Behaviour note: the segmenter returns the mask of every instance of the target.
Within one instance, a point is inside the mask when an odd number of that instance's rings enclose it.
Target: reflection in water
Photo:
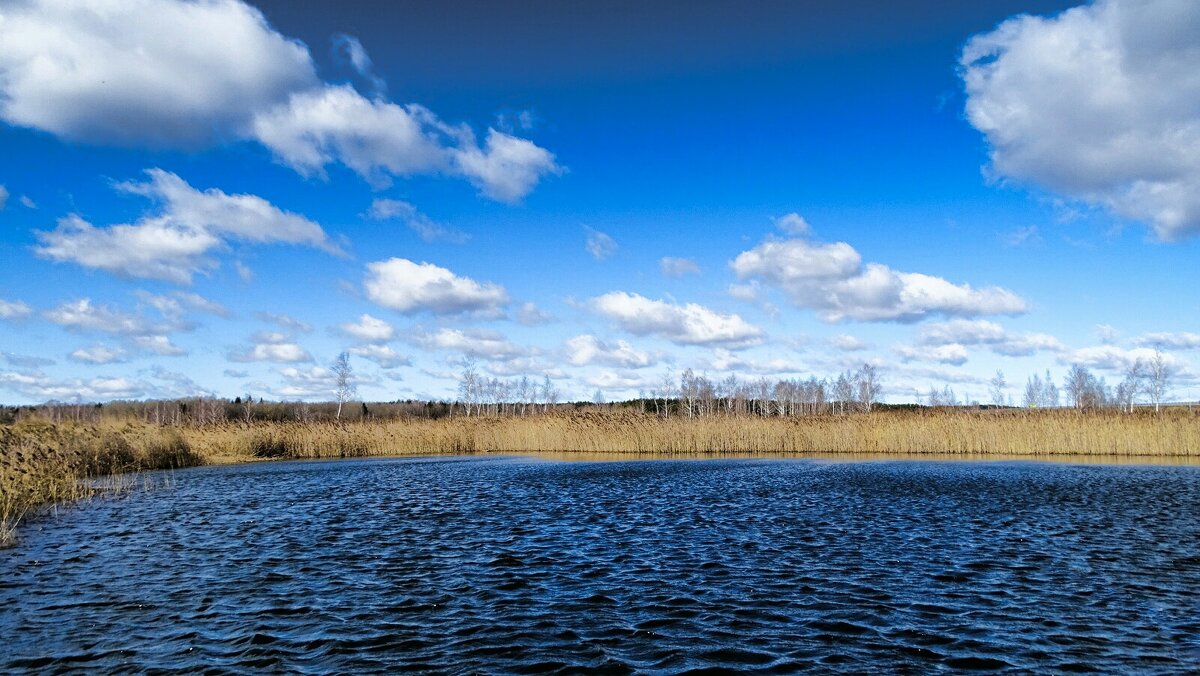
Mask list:
[[[574,667],[675,671],[707,667],[781,672],[803,667],[921,671],[943,667],[1059,671],[1090,667],[1112,672],[1179,672],[1200,663],[1200,471],[1192,467],[1123,467],[1001,463],[828,462],[805,460],[739,460],[565,463],[525,458],[444,458],[440,459],[278,463],[176,472],[172,488],[94,504],[30,524],[19,547],[0,552],[0,669],[215,667],[309,671],[375,671],[404,668],[444,671],[543,671]]]

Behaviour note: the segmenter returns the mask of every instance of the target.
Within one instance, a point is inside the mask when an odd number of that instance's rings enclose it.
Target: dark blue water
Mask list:
[[[326,672],[417,670],[447,672],[637,671],[672,672],[718,667],[749,671],[837,670],[921,673],[965,669],[1174,673],[1200,668],[1200,468],[896,462],[854,463],[784,460],[563,463],[526,459],[447,459],[276,463],[178,472],[173,487],[87,505],[33,522],[19,546],[0,553],[0,671],[155,669]]]

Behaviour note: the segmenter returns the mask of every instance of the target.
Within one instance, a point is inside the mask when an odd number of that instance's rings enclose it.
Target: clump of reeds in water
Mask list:
[[[9,426],[0,426],[0,546],[12,542],[18,525],[26,516],[42,507],[104,494],[124,492],[133,485],[128,478],[104,482],[90,482],[89,478],[120,475],[147,470],[182,468],[203,464],[205,459],[193,450],[179,430],[121,423],[95,425],[55,424],[34,417]]]

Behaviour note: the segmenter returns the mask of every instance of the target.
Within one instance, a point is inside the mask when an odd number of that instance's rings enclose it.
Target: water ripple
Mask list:
[[[395,671],[554,673],[579,671],[701,673],[719,669],[763,673],[817,670],[921,672],[944,670],[1178,673],[1200,664],[1200,469],[1192,467],[1116,467],[991,463],[836,463],[756,460],[562,463],[516,458],[293,462],[176,472],[173,488],[67,510],[29,525],[20,546],[0,553],[0,671],[288,671],[302,673]]]

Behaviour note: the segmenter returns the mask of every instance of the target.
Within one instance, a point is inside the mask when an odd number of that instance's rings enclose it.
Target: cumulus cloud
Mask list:
[[[598,261],[611,257],[618,250],[618,245],[614,239],[607,234],[586,226],[584,228],[586,234],[585,247],[589,254]]]
[[[32,310],[29,305],[21,301],[8,301],[0,298],[0,319],[20,319],[28,316],[32,314]]]
[[[376,220],[399,220],[426,242],[442,240],[454,243],[463,243],[470,239],[470,236],[437,223],[419,211],[410,203],[400,200],[380,198],[373,201],[368,212],[369,217]]]
[[[431,173],[463,176],[489,198],[504,202],[517,202],[529,193],[545,175],[561,173],[553,154],[531,142],[490,128],[482,149],[469,128],[443,124],[430,110],[415,104],[401,105],[380,99],[367,99],[348,85],[330,85],[293,94],[287,102],[257,114],[252,125],[254,138],[268,148],[280,162],[307,176],[324,176],[327,165],[341,163],[377,187],[389,186],[392,177]]]
[[[232,315],[225,306],[195,293],[176,291],[169,294],[157,295],[139,289],[135,294],[144,303],[154,308],[166,318],[177,320],[189,311],[198,311],[222,317],[228,317]]]
[[[790,213],[775,219],[774,223],[779,230],[793,236],[805,236],[811,233],[812,228],[808,222],[802,216],[795,212]]]
[[[965,347],[958,344],[927,346],[923,345],[917,346],[902,345],[896,346],[894,350],[904,362],[914,361],[958,365],[962,365],[967,361],[968,357]]]
[[[1056,337],[1042,333],[1016,333],[1010,332],[997,323],[985,320],[952,320],[947,322],[929,324],[922,327],[920,334],[920,344],[928,346],[948,346],[952,345],[987,346],[993,353],[1011,357],[1030,356],[1038,352],[1061,352],[1067,348]]]
[[[151,322],[142,316],[128,313],[103,305],[96,305],[87,297],[62,304],[42,313],[45,319],[70,331],[84,333],[103,333],[117,336],[123,340],[127,349],[121,349],[119,357],[123,358],[130,353],[151,354],[162,356],[180,356],[188,354],[186,350],[174,344],[168,334],[170,331],[191,328],[186,324],[180,323],[177,317],[164,312],[167,322]],[[84,349],[79,355],[73,355],[76,361],[89,361],[86,356],[94,353]],[[103,363],[91,359],[91,363]]]
[[[365,344],[351,347],[347,350],[350,354],[361,357],[375,363],[385,369],[411,365],[411,361],[406,357],[400,354],[388,345],[374,344]]]
[[[44,401],[102,401],[141,398],[153,393],[152,388],[143,382],[131,380],[123,377],[111,377],[56,379],[39,372],[28,373],[12,372],[0,372],[0,387],[20,394],[30,399]]]
[[[68,358],[77,362],[96,365],[100,365],[120,362],[125,361],[127,354],[122,348],[102,345],[97,345],[89,347],[77,349],[69,354]]]
[[[762,282],[780,289],[797,306],[816,310],[823,321],[838,322],[846,320],[913,322],[936,316],[973,316],[995,314],[1019,315],[1027,310],[1026,302],[1010,291],[996,287],[976,289],[967,284],[957,285],[939,277],[916,273],[897,272],[882,264],[868,263],[864,265],[858,252],[845,242],[829,244],[799,239],[786,240],[769,240],[737,256],[730,265],[739,278]]]
[[[263,312],[261,311],[256,313],[256,317],[262,321],[274,324],[289,331],[303,333],[308,333],[312,331],[313,327],[309,323],[287,314],[281,313]]]
[[[492,283],[480,283],[470,278],[456,275],[449,270],[430,263],[417,263],[403,258],[392,258],[388,260],[368,263],[364,286],[367,298],[380,305],[407,315],[423,311],[439,314],[475,313],[486,316],[500,316],[502,307],[509,302],[508,294],[502,286]]]
[[[592,299],[590,305],[595,312],[610,319],[623,329],[636,335],[655,335],[682,345],[708,345],[735,348],[746,347],[762,342],[763,331],[736,314],[722,314],[695,303],[680,305],[660,300],[653,300],[637,294],[619,291],[614,291]]]
[[[341,332],[348,336],[367,343],[384,343],[395,337],[395,328],[386,321],[364,313],[359,318],[357,322],[344,323],[339,326]]]
[[[868,345],[860,339],[854,336],[846,334],[840,334],[830,339],[830,343],[839,350],[844,351],[861,351],[867,349]]]
[[[84,4],[62,0],[34,0],[7,4],[0,11],[0,117],[9,124],[42,130],[67,139],[128,145],[190,147],[240,136],[256,111],[286,98],[289,93],[318,83],[307,48],[273,30],[258,10],[235,1],[177,2],[170,0],[100,0]]]
[[[532,191],[545,175],[560,175],[563,170],[557,163],[554,155],[530,141],[509,135],[495,129],[489,129],[483,149],[476,145],[473,134],[460,134],[460,144],[450,151],[453,166],[486,196],[497,201],[511,203],[516,202]]]
[[[249,362],[262,361],[278,363],[304,363],[313,361],[313,357],[309,352],[293,341],[291,337],[286,334],[277,332],[260,332],[252,336],[248,345],[233,349],[227,355],[229,360],[236,362]]]
[[[700,273],[700,268],[696,261],[687,258],[669,257],[664,257],[659,260],[659,266],[662,274],[667,277],[674,278],[679,278]]]
[[[1142,335],[1135,341],[1137,345],[1147,347],[1156,347],[1162,349],[1179,349],[1183,350],[1200,349],[1200,334],[1187,332],[1155,332]]]
[[[990,32],[973,37],[963,48],[960,63],[967,94],[966,111],[969,122],[984,134],[990,146],[991,172],[1104,208],[1148,225],[1161,240],[1175,240],[1200,233],[1200,75],[1200,52],[1195,48],[1200,30],[1200,5],[1192,0],[1099,0],[1048,18],[1024,15],[1009,19]]]
[[[50,366],[57,363],[52,359],[34,356],[22,355],[0,351],[0,355],[7,364],[20,368],[36,369],[45,366]]]
[[[1137,362],[1150,363],[1156,356],[1156,349],[1147,347],[1125,348],[1113,345],[1101,345],[1076,349],[1065,352],[1059,356],[1059,362],[1065,365],[1075,364],[1110,371],[1122,371],[1132,366]],[[1159,352],[1168,367],[1175,371],[1187,370],[1186,362],[1173,354]]]
[[[655,361],[651,354],[638,350],[624,340],[619,340],[614,343],[605,342],[592,335],[585,334],[574,337],[566,341],[567,359],[570,364],[577,366],[597,364],[622,368],[640,368],[653,365]]]
[[[210,272],[218,263],[209,254],[233,241],[256,243],[279,243],[311,246],[333,253],[339,253],[318,224],[299,215],[281,210],[260,197],[243,194],[230,195],[215,189],[198,191],[174,174],[158,169],[147,170],[149,180],[143,183],[127,182],[116,186],[123,192],[149,197],[159,208],[134,223],[97,227],[73,214],[60,219],[55,230],[36,232],[40,245],[33,250],[40,256],[60,262],[72,262],[87,268],[100,269],[120,276],[157,279],[183,284],[191,283],[194,274]]]
[[[490,199],[514,203],[529,193],[545,175],[562,173],[553,154],[530,141],[490,128],[481,146],[469,127],[447,125],[419,104],[400,105],[381,98],[385,88],[360,41],[348,35],[334,35],[334,52],[366,80],[375,98],[366,98],[351,86],[321,83],[307,47],[274,31],[259,11],[237,0],[182,2],[171,0],[99,0],[84,4],[62,0],[32,0],[0,8],[0,118],[9,124],[41,130],[71,140],[125,145],[193,148],[231,140],[252,139],[262,144],[282,163],[305,175],[322,175],[328,164],[341,163],[379,187],[394,177],[426,173],[464,177]]]
[[[528,351],[510,342],[498,332],[476,329],[441,329],[435,332],[418,334],[414,338],[414,343],[428,350],[452,350],[471,357],[499,360],[508,360],[527,355]]]
[[[531,302],[526,302],[521,305],[516,314],[516,319],[518,323],[527,326],[537,326],[546,324],[554,321],[553,315],[537,307],[537,305]]]

